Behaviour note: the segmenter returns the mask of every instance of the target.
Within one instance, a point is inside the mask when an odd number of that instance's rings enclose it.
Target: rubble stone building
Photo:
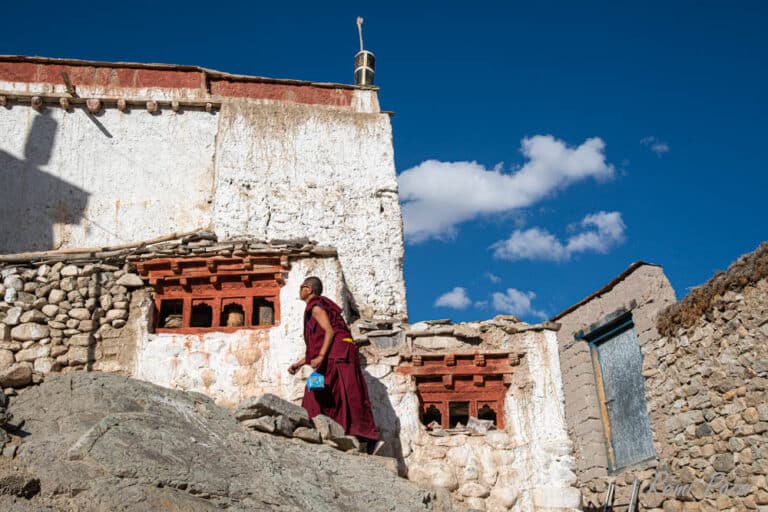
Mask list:
[[[51,372],[112,371],[172,388],[205,393],[223,405],[234,406],[249,397],[270,392],[295,402],[302,396],[306,373],[290,376],[286,368],[303,354],[302,323],[304,304],[298,298],[299,285],[308,274],[322,277],[327,295],[343,306],[362,354],[377,424],[404,477],[450,490],[459,510],[573,510],[580,502],[565,420],[555,324],[530,325],[505,317],[472,324],[428,323],[408,325],[403,271],[403,238],[389,116],[379,109],[376,88],[231,75],[195,67],[94,62],[22,57],[0,57],[0,266],[0,385],[10,392],[44,380]]]
[[[617,503],[628,503],[635,479],[641,482],[639,500],[644,511],[768,510],[767,468],[768,433],[768,243],[763,243],[755,252],[746,255],[675,304],[674,293],[660,267],[638,261],[598,291],[552,318],[561,325],[558,336],[565,394],[566,418],[576,461],[576,472],[585,503],[603,504],[609,483],[614,483]]]

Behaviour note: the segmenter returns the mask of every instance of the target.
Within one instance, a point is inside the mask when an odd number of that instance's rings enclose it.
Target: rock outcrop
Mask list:
[[[342,453],[328,446],[247,430],[227,411],[202,394],[178,392],[113,374],[95,373],[76,373],[51,377],[39,386],[26,389],[7,406],[14,419],[13,444],[18,445],[15,458],[0,458],[0,479],[19,475],[4,495],[0,487],[0,510],[107,510],[156,511],[160,510],[339,511],[413,511],[446,510],[450,505],[433,493],[398,477],[368,457]],[[39,479],[39,493],[33,484]]]

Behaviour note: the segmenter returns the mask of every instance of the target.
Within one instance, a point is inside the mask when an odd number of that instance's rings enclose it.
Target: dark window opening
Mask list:
[[[253,312],[252,325],[274,325],[274,303],[265,299],[260,297],[253,298]]]
[[[495,426],[496,424],[497,416],[495,411],[487,405],[483,405],[482,407],[478,409],[478,419],[483,420],[491,420]]]
[[[245,315],[243,307],[237,303],[230,303],[224,305],[221,312],[220,319],[220,326],[225,327],[240,327],[244,326],[245,320]]]
[[[190,322],[190,327],[211,327],[213,319],[213,309],[209,304],[201,303],[192,306]]]
[[[442,425],[442,415],[438,408],[434,405],[431,405],[425,409],[422,418],[422,422],[425,426],[435,422]]]
[[[449,428],[456,428],[459,423],[463,426],[467,424],[469,417],[469,402],[449,402]]]
[[[165,300],[161,301],[159,316],[159,327],[166,328],[181,328],[183,321],[183,300],[179,299],[172,300]]]

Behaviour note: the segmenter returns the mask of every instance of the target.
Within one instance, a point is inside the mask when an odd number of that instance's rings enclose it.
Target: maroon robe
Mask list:
[[[379,437],[374,420],[366,382],[361,369],[358,348],[352,341],[351,333],[341,315],[341,308],[327,297],[314,297],[307,303],[304,318],[304,337],[306,345],[305,363],[309,364],[312,359],[318,356],[324,341],[325,332],[312,315],[312,308],[321,307],[327,314],[334,332],[334,337],[324,361],[316,371],[324,375],[326,387],[322,390],[312,391],[305,388],[302,405],[311,417],[323,414],[333,419],[340,424],[348,435],[353,435],[374,441]]]

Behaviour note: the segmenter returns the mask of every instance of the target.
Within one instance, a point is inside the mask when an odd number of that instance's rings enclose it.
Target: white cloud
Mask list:
[[[564,261],[570,259],[572,255],[577,253],[592,252],[605,253],[613,247],[624,241],[626,228],[620,212],[600,212],[588,215],[579,224],[583,231],[570,236],[564,244],[557,237],[545,230],[538,228],[514,231],[508,239],[497,242],[490,247],[494,249],[494,256],[499,259],[516,260],[528,259],[533,260]]]
[[[574,182],[590,178],[605,179],[614,175],[614,167],[606,162],[604,151],[605,145],[601,138],[591,138],[574,148],[550,135],[539,135],[521,140],[521,152],[529,160],[514,173],[503,173],[500,165],[490,170],[476,162],[447,162],[428,160],[403,172],[398,178],[400,195],[402,201],[406,237],[409,242],[417,242],[432,238],[443,238],[453,236],[458,224],[484,214],[497,213],[527,207]]]
[[[497,292],[493,293],[492,298],[492,302],[494,309],[500,312],[514,315],[519,317],[526,316],[531,316],[539,318],[546,318],[547,315],[542,311],[536,309],[532,306],[532,302],[536,295],[533,291],[524,292],[513,288],[508,288],[505,293]]]
[[[641,138],[640,143],[645,146],[646,146],[657,155],[660,159],[662,155],[670,150],[670,148],[668,144],[654,136]]]
[[[494,256],[499,259],[518,260],[523,259],[560,261],[568,258],[565,246],[553,235],[546,231],[538,228],[532,228],[523,231],[519,230],[514,231],[509,239],[497,242],[491,246],[494,250]]]
[[[466,289],[462,287],[455,287],[454,289],[441,295],[437,299],[434,304],[435,307],[445,307],[455,309],[466,309],[472,302],[466,293]]]
[[[501,282],[501,278],[492,273],[486,271],[485,276],[485,277],[490,281],[495,284],[497,284]]]

